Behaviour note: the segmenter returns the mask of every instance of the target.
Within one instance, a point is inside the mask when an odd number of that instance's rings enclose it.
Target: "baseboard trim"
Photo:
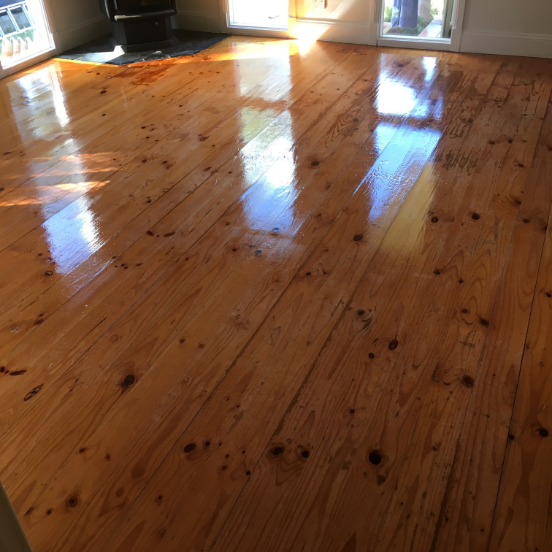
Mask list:
[[[552,35],[536,35],[531,34],[478,32],[472,31],[464,31],[462,34],[460,52],[522,56],[544,58],[552,58]]]
[[[110,27],[108,19],[103,16],[74,29],[59,31],[53,33],[54,42],[56,46],[56,52],[58,54],[81,45],[87,42],[104,35],[110,33]]]
[[[220,17],[217,15],[208,15],[204,14],[180,12],[173,19],[173,27],[178,29],[196,31],[200,31],[218,33],[222,31]]]

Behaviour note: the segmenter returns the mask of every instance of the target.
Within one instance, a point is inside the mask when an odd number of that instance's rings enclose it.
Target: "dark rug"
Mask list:
[[[123,53],[120,47],[114,47],[110,41],[111,35],[107,35],[61,54],[58,58],[79,61],[122,65],[193,55],[219,42],[229,35],[223,34],[178,30],[174,29],[175,45],[171,47],[157,50],[150,50],[141,52]]]

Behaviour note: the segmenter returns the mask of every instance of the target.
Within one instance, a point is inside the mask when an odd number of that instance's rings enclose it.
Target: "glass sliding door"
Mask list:
[[[53,42],[42,0],[0,0],[0,77],[7,73],[11,68],[19,68],[29,64],[37,57],[53,49]]]
[[[449,49],[454,50],[459,44],[459,34],[463,12],[464,0],[380,0],[381,4],[380,19],[380,28],[378,44],[431,48],[432,43],[435,49]]]

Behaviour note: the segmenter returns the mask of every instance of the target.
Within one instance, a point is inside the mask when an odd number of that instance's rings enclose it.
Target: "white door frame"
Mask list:
[[[45,34],[46,44],[44,48],[36,54],[26,58],[23,58],[16,63],[7,67],[3,67],[0,60],[0,79],[7,76],[22,70],[41,61],[43,61],[51,57],[56,50],[51,25],[51,19],[48,7],[43,0],[32,0],[35,8],[41,11],[40,15],[44,23],[44,26],[41,32]]]
[[[393,38],[383,37],[381,33],[383,24],[383,6],[384,0],[376,0],[375,19],[377,30],[377,46],[396,47],[442,51],[447,51],[460,52],[462,29],[466,0],[455,0],[452,21],[452,25],[451,40],[439,39],[425,40],[414,37],[398,36],[393,36]]]

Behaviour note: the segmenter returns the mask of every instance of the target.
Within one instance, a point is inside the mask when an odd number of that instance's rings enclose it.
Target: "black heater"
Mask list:
[[[101,11],[110,19],[111,23],[113,41],[126,52],[134,52],[165,48],[173,45],[171,40],[173,36],[170,17],[176,14],[176,0],[100,0]]]

